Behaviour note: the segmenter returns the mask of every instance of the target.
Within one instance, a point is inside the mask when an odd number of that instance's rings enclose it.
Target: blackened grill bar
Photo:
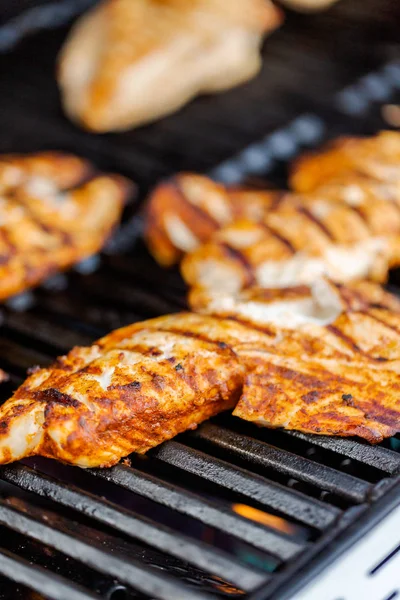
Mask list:
[[[63,484],[48,476],[38,473],[26,466],[18,465],[14,467],[1,469],[0,476],[7,482],[15,484],[26,490],[51,499],[63,506],[77,510],[88,516],[92,516],[102,523],[106,524],[123,533],[190,563],[206,571],[225,578],[230,582],[247,590],[252,589],[266,580],[266,575],[250,568],[246,568],[238,561],[215,548],[211,548],[199,541],[195,543],[189,538],[159,524],[105,500],[100,500],[93,495],[78,489],[73,486]],[[282,557],[286,559],[291,558],[291,553]]]
[[[290,477],[295,478],[341,496],[351,502],[360,503],[366,500],[371,486],[367,483],[358,478],[314,462],[306,458],[298,456],[290,452],[275,447],[263,441],[259,441],[243,435],[239,437],[233,432],[216,426],[210,423],[207,423],[191,436],[203,442],[207,442],[223,450],[234,453],[236,457],[248,460],[250,464],[258,465],[266,469],[274,469]]]

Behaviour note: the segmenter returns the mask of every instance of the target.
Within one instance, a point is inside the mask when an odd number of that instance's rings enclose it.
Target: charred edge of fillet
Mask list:
[[[55,388],[48,388],[46,389],[32,392],[32,395],[37,401],[49,403],[55,403],[70,407],[77,408],[81,406],[81,402],[69,395],[61,392]]]

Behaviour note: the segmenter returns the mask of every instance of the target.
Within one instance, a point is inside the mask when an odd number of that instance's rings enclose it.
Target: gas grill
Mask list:
[[[375,447],[353,439],[337,439],[276,430],[260,429],[224,414],[142,456],[133,456],[111,469],[82,470],[39,458],[0,468],[0,599],[103,600],[203,600],[215,598],[338,600],[390,600],[399,596],[400,536],[400,439],[393,438]],[[285,181],[287,161],[301,151],[343,133],[370,134],[387,126],[382,117],[382,105],[400,102],[400,46],[398,42],[399,5],[395,1],[347,0],[326,14],[313,17],[288,15],[286,26],[266,41],[264,70],[254,81],[220,96],[200,98],[172,117],[130,133],[93,136],[77,129],[62,116],[54,76],[54,59],[73,16],[92,2],[83,0],[38,3],[27,0],[7,9],[7,19],[0,20],[0,152],[60,148],[88,156],[102,168],[122,172],[138,182],[138,198],[127,208],[122,226],[101,256],[84,262],[68,274],[55,276],[35,291],[12,299],[1,309],[0,364],[11,376],[0,389],[4,401],[24,378],[28,366],[48,364],[75,345],[86,345],[111,329],[136,321],[185,308],[185,287],[177,272],[163,270],[152,261],[141,240],[141,200],[153,182],[178,170],[191,169],[210,173],[227,182],[245,181],[254,186],[269,182],[279,186]],[[393,272],[391,289],[399,294],[398,275]],[[358,40],[351,38],[357,24]]]

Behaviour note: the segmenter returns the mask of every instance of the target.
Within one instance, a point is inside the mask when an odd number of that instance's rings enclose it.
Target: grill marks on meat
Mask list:
[[[197,310],[220,318],[229,319],[257,333],[265,326],[268,334],[249,344],[234,347],[246,371],[245,383],[240,400],[233,414],[246,420],[269,427],[281,427],[319,434],[362,437],[375,444],[400,430],[400,302],[372,282],[363,282],[346,287],[319,280],[312,289],[303,286],[286,290],[268,290],[252,288],[243,291],[235,297],[229,294],[211,294],[202,290],[192,291],[192,306]]]
[[[88,348],[75,348],[51,367],[34,372],[6,403],[0,408],[0,463],[7,463],[30,455],[39,454],[84,467],[109,466],[133,452],[142,453],[181,432],[222,411],[233,407],[238,400],[243,384],[244,370],[232,349],[226,344],[219,344],[206,334],[210,322],[217,332],[219,325],[218,320],[203,316],[191,315],[176,315],[134,325],[115,331]],[[197,323],[197,330],[190,330],[191,323]],[[164,329],[158,330],[161,321]]]
[[[288,193],[281,198],[277,208],[265,211],[262,221],[239,220],[216,231],[209,241],[187,255],[182,262],[182,272],[185,279],[190,285],[213,289],[223,288],[235,292],[249,285],[256,285],[264,287],[282,287],[312,283],[318,276],[325,275],[339,282],[347,282],[366,278],[377,281],[386,281],[389,268],[400,265],[400,176],[398,186],[392,183],[373,181],[364,176],[354,175],[328,184],[314,192],[300,196]],[[241,263],[222,250],[227,244],[242,256]]]
[[[0,189],[2,194],[0,200],[0,301],[39,283],[58,270],[63,269],[99,251],[119,221],[125,200],[130,190],[128,182],[121,177],[95,174],[93,168],[87,161],[71,155],[47,152],[29,155],[12,155],[0,157]]]
[[[177,263],[185,253],[193,250],[210,238],[215,231],[237,219],[246,218],[260,222],[266,210],[276,205],[282,195],[282,192],[228,188],[206,177],[190,173],[182,173],[158,185],[152,193],[148,201],[145,237],[150,250],[153,255],[160,264],[167,266]]]
[[[216,290],[222,286],[228,291],[234,292],[253,284],[263,287],[284,287],[311,283],[318,277],[324,274],[337,281],[344,282],[365,278],[383,282],[386,278],[389,267],[394,264],[394,256],[400,255],[396,244],[382,235],[375,235],[364,227],[354,227],[354,211],[344,206],[340,208],[341,222],[331,227],[329,213],[336,209],[337,203],[324,201],[323,206],[327,214],[318,218],[311,214],[312,207],[300,211],[298,206],[285,206],[266,215],[263,224],[246,221],[237,222],[222,229],[214,234],[211,240],[185,257],[181,266],[183,276],[188,284]],[[227,244],[241,256],[241,261],[223,251]]]
[[[0,409],[0,462],[4,463],[37,454],[85,467],[109,466],[133,452],[142,453],[221,411],[235,407],[234,415],[258,424],[330,435],[357,435],[375,443],[400,430],[400,302],[369,281],[346,287],[320,279],[311,290],[307,285],[283,290],[249,289],[237,295],[208,295],[202,290],[193,300],[199,313],[185,313],[157,318],[114,331],[88,348],[75,348],[49,368],[34,370],[28,379]]]

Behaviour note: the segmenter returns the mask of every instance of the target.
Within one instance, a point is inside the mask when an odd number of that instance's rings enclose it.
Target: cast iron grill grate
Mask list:
[[[56,600],[80,600],[92,598],[127,599],[285,598],[286,591],[323,551],[328,551],[350,525],[355,525],[398,489],[400,468],[397,438],[375,448],[361,442],[258,429],[224,414],[191,433],[185,434],[142,457],[135,456],[112,469],[83,471],[41,459],[32,459],[0,470],[0,600],[46,597]],[[362,72],[398,58],[397,28],[383,20],[372,31],[370,20],[363,20],[358,43],[352,44],[347,35],[355,17],[363,14],[365,3],[349,0],[347,7],[312,20],[290,17],[286,27],[268,40],[263,74],[248,85],[220,97],[199,99],[178,114],[154,125],[127,134],[94,136],[80,131],[62,117],[53,76],[55,54],[66,32],[60,29],[40,33],[17,47],[0,63],[1,151],[20,151],[54,147],[78,152],[94,159],[101,168],[121,170],[139,183],[140,198],[154,180],[180,169],[210,170],[262,137],[283,127],[286,135],[294,130],[293,121],[306,112],[320,123],[320,137],[332,137],[342,132],[371,133],[384,126],[378,101],[356,116],[345,116],[334,102],[334,95]],[[36,291],[12,300],[4,307],[0,335],[0,364],[10,375],[10,381],[0,388],[1,400],[5,400],[34,363],[44,365],[73,346],[86,344],[115,327],[184,308],[184,287],[177,273],[162,271],[147,254],[137,235],[141,228],[136,203],[129,208],[125,224],[100,261],[89,262],[65,276],[57,276]],[[275,153],[274,169],[267,177],[280,184],[290,154],[299,150],[300,143]],[[386,93],[387,100],[397,101],[399,85]],[[339,49],[326,39],[335,28]],[[393,16],[397,9],[387,0],[387,16]],[[340,15],[348,19],[346,28],[341,26]],[[29,588],[40,596],[27,596]]]

